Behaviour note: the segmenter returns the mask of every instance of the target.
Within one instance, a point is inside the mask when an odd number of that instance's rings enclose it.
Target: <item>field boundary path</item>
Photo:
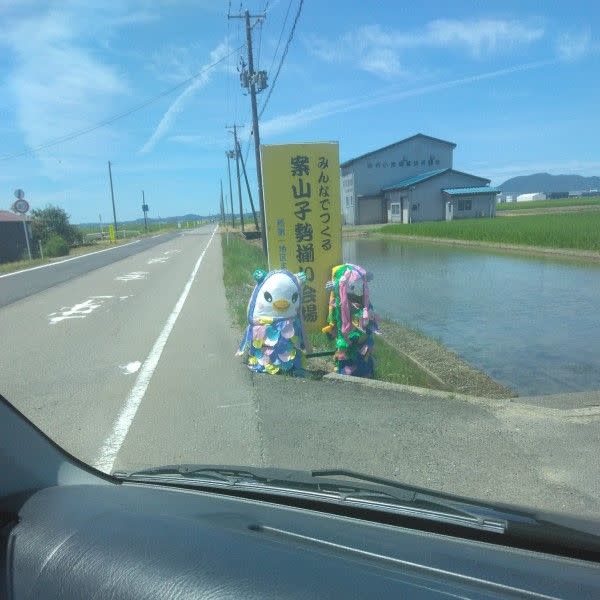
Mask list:
[[[517,396],[515,392],[497,382],[484,373],[476,369],[463,360],[456,354],[437,342],[403,326],[386,321],[381,324],[381,331],[387,343],[404,355],[429,374],[447,389],[463,394],[491,398],[509,398]]]

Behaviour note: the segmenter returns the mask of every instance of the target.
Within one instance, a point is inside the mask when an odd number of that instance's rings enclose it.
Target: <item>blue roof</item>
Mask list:
[[[400,181],[395,184],[382,188],[382,191],[386,191],[406,188],[411,186],[422,182],[452,169],[448,168],[444,168],[426,172],[416,175],[407,178]]]
[[[477,194],[497,194],[501,192],[499,188],[487,186],[479,186],[477,187],[449,188],[443,189],[443,192],[451,196],[455,196]]]

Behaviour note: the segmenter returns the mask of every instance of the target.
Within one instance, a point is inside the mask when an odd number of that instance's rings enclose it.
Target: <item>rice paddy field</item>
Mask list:
[[[519,216],[508,219],[472,219],[404,224],[391,224],[381,227],[378,231],[384,234],[432,237],[450,239],[561,249],[570,249],[600,252],[600,211],[571,213],[557,213],[537,215]],[[541,202],[534,202],[538,206]]]

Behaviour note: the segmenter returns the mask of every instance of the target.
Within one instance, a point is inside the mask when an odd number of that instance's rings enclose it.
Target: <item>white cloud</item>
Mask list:
[[[14,66],[7,79],[8,87],[14,99],[16,122],[22,134],[26,146],[35,147],[72,131],[83,128],[105,116],[112,100],[127,89],[126,83],[115,68],[101,62],[91,50],[82,44],[80,22],[68,12],[50,11],[39,16],[13,20],[10,30],[4,34],[0,43],[8,47],[14,57]],[[56,162],[56,154],[46,153],[40,159],[47,164]],[[86,145],[73,141],[74,147],[84,150]]]
[[[406,72],[401,63],[401,51],[417,48],[455,48],[463,50],[473,57],[477,58],[531,43],[543,37],[544,31],[542,27],[523,23],[519,21],[496,19],[475,19],[463,21],[447,19],[430,21],[422,31],[386,30],[379,25],[362,26],[345,34],[333,41],[315,36],[310,37],[308,41],[309,51],[327,62],[333,63],[350,62],[371,73],[386,78],[398,76]]]
[[[543,27],[527,25],[519,21],[514,21],[495,19],[481,19],[472,21],[438,20],[431,22],[428,26],[422,44],[443,47],[451,46],[462,47],[472,55],[477,57],[520,45],[528,44],[541,38],[544,34]]]
[[[589,30],[582,30],[575,32],[567,32],[562,34],[558,37],[556,47],[558,56],[562,60],[569,62],[577,60],[583,57],[589,50],[591,42],[591,35]]]
[[[350,100],[344,99],[324,102],[290,113],[278,116],[263,122],[261,126],[261,136],[274,136],[306,125],[329,116],[370,107],[390,102],[396,102],[408,97],[419,96],[451,88],[508,75],[513,73],[535,69],[551,64],[555,61],[538,61],[538,62],[522,64],[507,68],[418,87],[412,89],[392,90],[383,91]]]
[[[170,105],[162,117],[151,136],[140,149],[140,153],[145,154],[151,151],[162,138],[166,136],[174,124],[178,116],[185,108],[189,100],[197,90],[205,86],[211,79],[214,69],[207,70],[209,66],[225,57],[231,51],[227,42],[222,42],[210,52],[210,58],[208,63],[201,68],[199,76],[190,83],[184,90]]]
[[[213,137],[209,137],[205,135],[195,134],[181,134],[179,135],[175,135],[169,136],[168,140],[172,142],[184,145],[190,145],[208,148],[219,147],[224,147],[227,142],[225,136],[219,138]]]

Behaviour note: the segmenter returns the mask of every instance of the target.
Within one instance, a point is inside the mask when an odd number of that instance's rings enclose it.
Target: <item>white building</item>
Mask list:
[[[418,134],[347,161],[341,164],[341,187],[343,220],[346,225],[393,222],[404,223],[423,221],[495,216],[496,197],[500,190],[489,186],[490,180],[453,169],[453,151],[457,144],[422,134]]]
[[[542,200],[546,200],[546,193],[537,192],[535,193],[526,193],[518,195],[516,201],[519,202],[533,201]]]

